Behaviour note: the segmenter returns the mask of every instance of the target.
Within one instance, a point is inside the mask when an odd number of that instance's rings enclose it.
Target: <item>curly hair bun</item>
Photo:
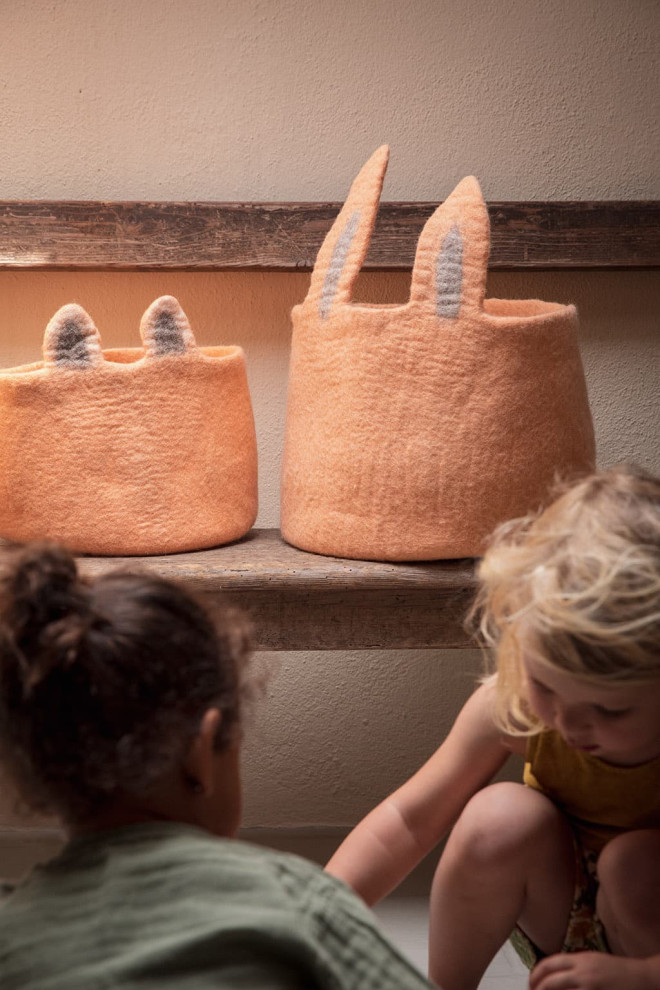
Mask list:
[[[211,614],[204,602],[179,585],[152,574],[117,571],[89,579],[79,575],[73,556],[51,543],[23,548],[0,577],[0,758],[22,797],[33,809],[62,815],[68,822],[88,822],[119,796],[130,794],[138,801],[176,768],[178,774],[207,709],[218,708],[222,716],[213,745],[220,752],[237,742],[243,699],[243,665],[249,647],[245,622],[234,610],[215,604]]]
[[[71,663],[89,624],[91,612],[85,586],[79,580],[75,561],[69,552],[54,544],[34,544],[17,553],[2,580],[0,620],[14,648],[14,655],[22,671],[26,691],[31,690],[54,667]]]

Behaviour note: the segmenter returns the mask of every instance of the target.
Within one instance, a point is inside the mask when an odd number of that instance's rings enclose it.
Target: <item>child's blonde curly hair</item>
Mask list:
[[[502,524],[495,532],[478,570],[479,590],[470,618],[477,623],[485,645],[494,651],[496,691],[496,720],[503,730],[514,735],[532,735],[542,728],[526,706],[522,650],[531,647],[545,662],[583,680],[614,683],[646,683],[660,678],[660,480],[635,466],[624,464],[588,477],[558,491],[556,500],[540,513]]]

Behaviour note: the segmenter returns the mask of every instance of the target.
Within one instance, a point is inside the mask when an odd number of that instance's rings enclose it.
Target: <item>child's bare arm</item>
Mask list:
[[[506,744],[506,737],[495,727],[492,716],[492,684],[484,684],[478,688],[466,703],[443,744],[418,772],[363,819],[342,844],[325,868],[352,886],[368,904],[374,904],[392,890],[445,835],[471,796],[489,781],[506,760],[510,752]]]

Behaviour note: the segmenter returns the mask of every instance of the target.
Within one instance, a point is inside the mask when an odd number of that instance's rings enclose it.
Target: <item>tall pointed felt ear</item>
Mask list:
[[[411,282],[411,301],[424,303],[441,318],[452,319],[464,314],[476,315],[482,311],[485,291],[490,241],[490,232],[488,212],[476,177],[467,177],[460,182],[448,198],[437,209],[426,223],[419,239]]]
[[[89,314],[79,304],[67,304],[58,310],[48,324],[44,335],[43,354],[45,366],[86,369],[98,365],[104,361],[99,333]]]
[[[306,304],[316,306],[321,319],[326,319],[334,306],[350,302],[354,284],[359,274],[368,249],[378,209],[381,191],[389,157],[389,148],[384,144],[371,156],[354,181],[343,207],[320,248],[313,271]]]
[[[143,315],[140,326],[140,332],[147,357],[159,357],[184,354],[196,350],[196,342],[188,320],[178,301],[172,296],[161,296],[152,303]]]

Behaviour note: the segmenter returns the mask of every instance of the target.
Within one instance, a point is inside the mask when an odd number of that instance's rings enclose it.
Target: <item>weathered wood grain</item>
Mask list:
[[[0,201],[0,268],[70,270],[229,270],[310,271],[324,236],[341,207],[341,203],[271,203]],[[534,201],[530,202],[491,202],[489,207],[492,229],[491,269],[508,270],[617,268],[660,268],[660,201]],[[412,266],[417,239],[424,222],[438,204],[432,203],[383,202],[364,269],[369,270],[408,270]]]
[[[304,552],[287,545],[276,530],[253,530],[246,538],[226,547],[192,553],[147,557],[79,557],[80,569],[86,575],[100,575],[115,569],[138,569],[179,581],[213,601],[228,600],[243,608],[252,618],[259,650],[316,650],[398,648],[465,648],[474,645],[462,625],[473,596],[475,584],[473,560],[416,563],[379,563],[327,557]],[[0,545],[0,566],[12,548]]]

